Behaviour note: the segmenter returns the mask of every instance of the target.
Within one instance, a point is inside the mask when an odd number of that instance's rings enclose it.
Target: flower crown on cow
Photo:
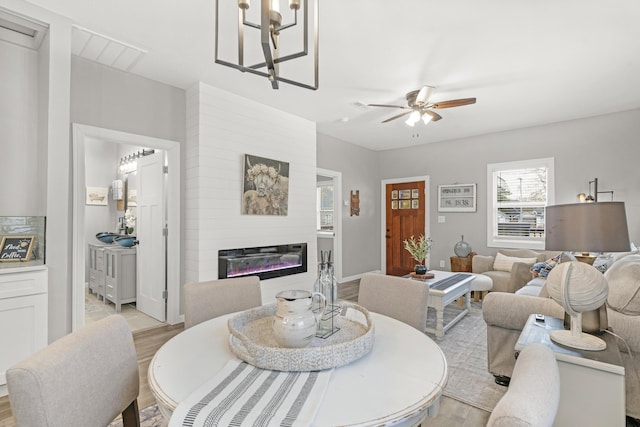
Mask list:
[[[251,167],[247,172],[247,179],[252,182],[256,176],[263,174],[268,174],[272,179],[277,180],[279,177],[279,172],[274,167],[268,166],[264,164],[256,164]]]

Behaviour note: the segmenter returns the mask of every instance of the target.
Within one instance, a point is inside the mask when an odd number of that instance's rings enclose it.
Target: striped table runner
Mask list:
[[[313,421],[329,381],[332,370],[308,372],[281,372],[260,369],[234,358],[219,373],[179,404],[170,420],[169,427],[224,426],[236,427],[253,426],[310,426]]]

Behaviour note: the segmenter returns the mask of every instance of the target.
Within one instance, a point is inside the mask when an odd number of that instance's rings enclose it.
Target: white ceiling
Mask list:
[[[640,108],[640,2],[636,0],[442,0],[320,0],[319,90],[313,91],[283,84],[279,90],[273,90],[266,79],[214,63],[215,0],[174,1],[170,0],[30,0],[35,4],[69,17],[78,25],[147,52],[132,68],[130,72],[185,89],[200,81],[317,122],[317,131],[376,151],[459,138]],[[357,103],[382,103],[405,104],[404,94],[425,84],[437,87],[431,101],[476,97],[477,104],[438,111],[444,118],[438,122],[409,128],[402,119],[383,125],[381,121],[401,111],[391,109],[364,107]],[[311,76],[300,75],[298,80],[311,81]]]

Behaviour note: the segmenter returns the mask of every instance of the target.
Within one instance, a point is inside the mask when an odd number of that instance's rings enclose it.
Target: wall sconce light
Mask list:
[[[215,62],[235,69],[265,77],[271,82],[273,89],[278,89],[281,82],[313,90],[318,90],[318,4],[319,0],[312,0],[312,24],[310,25],[309,0],[288,0],[289,11],[287,15],[287,23],[283,23],[284,10],[281,14],[280,0],[260,0],[257,8],[259,15],[254,12],[251,16],[255,19],[260,18],[257,23],[251,22],[247,16],[251,9],[250,0],[238,0],[234,7],[237,11],[237,17],[228,13],[227,2],[216,1],[215,40]],[[284,62],[300,58],[308,55],[310,38],[313,43],[313,67],[314,81],[313,85],[299,82],[280,75],[279,65]],[[220,22],[221,2],[226,16],[222,21],[227,22],[237,22],[237,45],[233,49],[237,54],[237,63],[221,59],[219,55]],[[255,51],[262,52],[265,61],[250,65],[245,65],[245,49],[250,52]],[[293,29],[284,33],[292,36],[283,40],[282,46],[301,46],[302,50],[281,55],[280,34],[289,28]],[[259,30],[259,44],[245,46],[245,39],[256,39],[249,33],[246,38],[244,31],[251,28]],[[302,26],[298,25],[298,11],[301,16]]]

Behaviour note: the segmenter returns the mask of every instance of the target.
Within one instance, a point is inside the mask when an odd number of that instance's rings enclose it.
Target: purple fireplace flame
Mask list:
[[[261,280],[306,272],[307,268],[307,243],[296,244],[278,245],[261,247],[220,250],[218,258],[219,266],[219,279],[244,276],[257,275]]]

